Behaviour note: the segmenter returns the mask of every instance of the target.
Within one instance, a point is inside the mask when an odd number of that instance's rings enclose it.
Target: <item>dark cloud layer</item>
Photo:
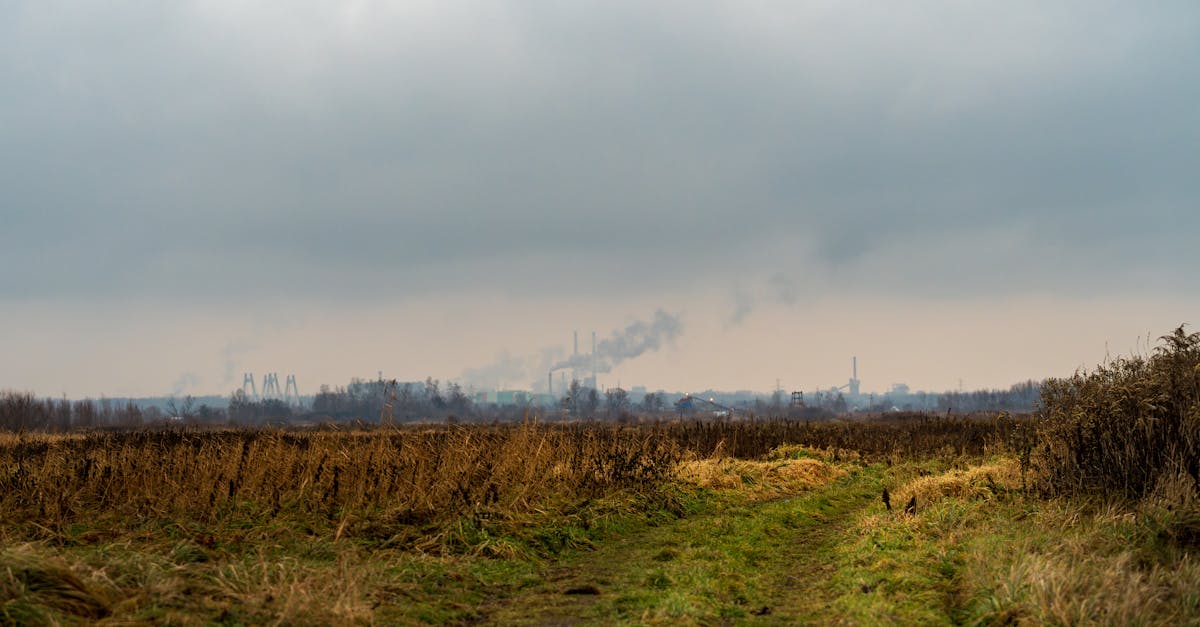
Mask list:
[[[1195,288],[1200,187],[1200,9],[1195,3],[923,3],[902,8],[854,3],[488,3],[461,9],[441,3],[289,3],[276,9],[234,2],[114,3],[93,7],[43,1],[6,3],[0,19],[0,298],[370,298],[447,289],[469,290],[502,282],[514,292],[533,294],[606,286],[635,290],[719,278],[762,276],[760,298],[796,301],[796,285],[940,294],[1087,285],[1086,289],[1151,284]],[[753,308],[746,289],[738,287],[736,318]]]

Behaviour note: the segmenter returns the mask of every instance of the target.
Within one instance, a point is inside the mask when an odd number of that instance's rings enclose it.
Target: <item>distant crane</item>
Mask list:
[[[301,404],[301,400],[296,379],[294,374],[287,375],[284,393],[284,400],[291,405],[298,406]]]
[[[258,393],[253,374],[251,373],[244,373],[243,383],[241,389],[244,397],[252,402],[258,402]]]
[[[262,389],[262,398],[265,400],[269,399],[273,400],[283,398],[283,391],[280,386],[277,373],[272,372],[264,375]]]

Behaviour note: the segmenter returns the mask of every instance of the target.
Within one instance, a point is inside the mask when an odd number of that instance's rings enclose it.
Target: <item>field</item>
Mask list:
[[[9,435],[0,440],[0,504],[4,519],[0,620],[19,623],[87,622],[230,623],[612,622],[962,622],[1195,621],[1200,571],[1188,555],[1200,538],[1200,528],[1170,509],[1120,505],[1084,497],[1042,498],[1029,492],[1016,449],[1032,423],[1007,417],[956,419],[911,416],[896,420],[841,423],[687,423],[620,426],[600,423],[418,428],[383,431],[147,431],[78,435]],[[1118,583],[1128,594],[1115,597],[1105,592]],[[880,498],[887,488],[892,510]]]
[[[782,419],[630,423],[543,421],[532,415],[519,424],[407,426],[383,429],[163,429],[102,432],[0,434],[0,623],[561,624],[806,624],[1200,624],[1200,462],[1200,337],[1176,331],[1151,358],[1122,360],[1048,384],[1037,415],[893,415],[810,422]]]

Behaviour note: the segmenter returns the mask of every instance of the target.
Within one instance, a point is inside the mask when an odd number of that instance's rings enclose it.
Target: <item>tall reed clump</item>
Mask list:
[[[1193,499],[1200,493],[1200,333],[1187,334],[1182,326],[1164,337],[1152,356],[1120,358],[1087,372],[1079,372],[1069,378],[1047,380],[1042,389],[1042,406],[1038,415],[1038,444],[1030,460],[1043,490],[1052,494],[1086,493],[1111,494],[1133,499],[1147,498],[1165,485],[1183,486],[1184,494],[1175,497]]]
[[[419,428],[392,431],[348,432],[289,432],[270,430],[145,430],[74,435],[18,434],[0,436],[0,523],[52,532],[80,523],[110,528],[158,520],[211,522],[233,519],[302,520],[306,524],[376,517],[421,524],[482,509],[512,513],[526,512],[553,498],[587,498],[619,489],[636,490],[660,484],[681,457],[679,449],[659,428],[626,428],[591,425],[543,425],[531,421],[521,425]]]
[[[750,459],[762,457],[781,445],[793,444],[834,451],[853,451],[872,460],[897,456],[907,459],[987,455],[997,451],[1020,448],[1015,444],[1023,438],[1029,422],[1026,418],[1007,414],[946,417],[927,413],[903,412],[850,421],[807,421],[787,419],[771,419],[742,422],[684,422],[672,424],[669,429],[670,436],[686,450],[703,457],[719,453],[737,458]]]

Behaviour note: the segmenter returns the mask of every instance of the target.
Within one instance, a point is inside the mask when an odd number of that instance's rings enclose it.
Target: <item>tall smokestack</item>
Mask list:
[[[849,392],[852,397],[858,397],[860,393],[860,382],[857,376],[857,356],[852,356],[852,377],[849,383]]]
[[[592,386],[595,390],[598,386],[597,380],[596,341],[596,332],[592,331],[592,364],[593,368],[592,377]]]
[[[553,397],[553,370],[548,373],[548,395]]]
[[[574,331],[574,346],[573,353],[574,355],[578,355],[578,330]]]

